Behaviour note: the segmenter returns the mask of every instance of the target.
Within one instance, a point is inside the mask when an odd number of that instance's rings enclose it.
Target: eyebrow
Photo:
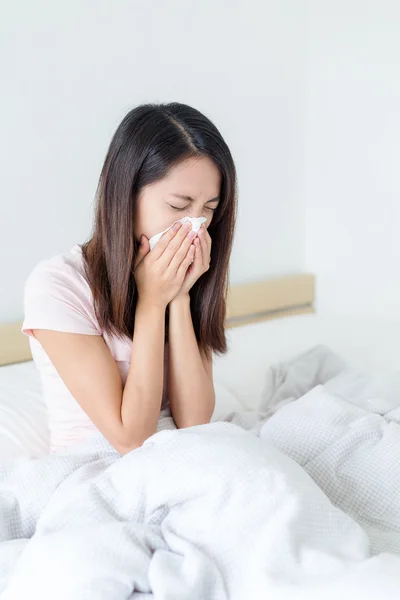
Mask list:
[[[194,199],[190,196],[178,194],[171,194],[172,196],[182,200],[190,202],[194,202]],[[218,197],[214,197],[216,198],[211,199],[206,202],[206,204],[219,202],[220,200],[220,198]]]

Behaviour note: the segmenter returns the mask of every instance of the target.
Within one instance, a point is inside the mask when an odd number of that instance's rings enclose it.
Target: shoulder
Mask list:
[[[89,287],[85,271],[82,253],[80,246],[74,246],[70,252],[57,255],[49,259],[43,260],[36,265],[30,274],[25,285],[25,291],[34,290],[37,286],[42,290],[44,286],[47,289],[58,286],[66,286],[73,290],[83,289],[88,291]]]
[[[80,246],[74,246],[70,252],[58,255],[40,262],[33,270],[26,281],[24,295],[25,325],[24,329],[42,328],[79,333],[100,334],[93,304],[93,298],[86,275],[82,253]]]

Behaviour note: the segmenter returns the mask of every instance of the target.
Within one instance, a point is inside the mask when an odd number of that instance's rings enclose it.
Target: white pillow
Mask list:
[[[49,452],[49,434],[47,418],[47,411],[43,401],[40,377],[32,361],[20,364],[0,367],[0,462],[23,456],[33,458],[43,456]]]

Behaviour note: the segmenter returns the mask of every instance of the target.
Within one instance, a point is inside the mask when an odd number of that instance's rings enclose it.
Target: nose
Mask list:
[[[190,217],[195,218],[206,217],[205,226],[207,229],[211,222],[213,216],[213,212],[208,208],[204,201],[199,200],[199,201],[195,200],[190,207],[189,214]]]
[[[203,216],[203,206],[198,203],[192,205],[190,213],[191,213],[190,216],[194,218],[198,218]]]

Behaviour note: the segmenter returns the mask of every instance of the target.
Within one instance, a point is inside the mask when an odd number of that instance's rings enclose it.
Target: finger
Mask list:
[[[194,241],[195,249],[195,253],[194,262],[199,265],[201,265],[203,261],[203,257],[202,256],[203,254],[201,244],[201,240],[197,237]]]
[[[142,234],[138,250],[135,261],[135,268],[137,268],[147,254],[149,253],[150,249],[149,241],[147,237],[143,235]]]
[[[212,239],[207,230],[205,233],[205,238],[207,245],[207,257],[208,263],[209,265],[211,260],[212,244]]]
[[[152,255],[156,261],[160,257],[168,245],[182,227],[182,223],[178,221],[178,222],[173,225],[169,230],[164,233],[158,242],[155,246],[152,251]]]
[[[179,270],[178,268],[177,275],[179,276],[183,279],[189,267],[193,261],[194,257],[195,250],[195,246],[192,244],[189,249],[185,258],[180,265]]]
[[[199,237],[202,254],[202,263],[204,267],[204,268],[208,269],[208,268],[210,264],[210,249],[208,248],[206,240],[205,240],[203,235]]]
[[[193,241],[197,234],[193,231],[189,231],[189,233],[183,241],[181,245],[175,253],[172,258],[169,264],[169,268],[176,271],[178,270],[180,265],[185,258],[190,247]]]
[[[169,265],[177,252],[191,231],[191,223],[185,223],[171,240],[164,250],[162,254],[159,259],[165,268]],[[185,255],[186,255],[187,250],[190,244],[187,244]]]
[[[199,238],[204,241],[209,249],[210,252],[211,250],[211,238],[206,228],[203,223],[199,231]]]
[[[210,249],[211,249],[212,243],[212,239],[206,227],[205,230],[205,234],[204,232],[205,238]]]

